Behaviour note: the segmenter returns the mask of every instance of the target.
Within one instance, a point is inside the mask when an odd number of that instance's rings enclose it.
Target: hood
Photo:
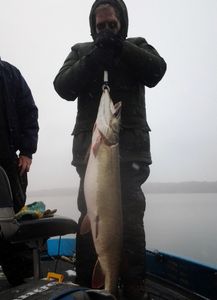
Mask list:
[[[102,4],[109,4],[112,6],[116,7],[120,13],[120,19],[121,25],[120,34],[123,39],[124,39],[127,37],[128,27],[128,15],[127,8],[125,4],[122,0],[96,0],[93,4],[90,12],[89,19],[91,34],[94,40],[96,35],[95,24],[95,8]]]

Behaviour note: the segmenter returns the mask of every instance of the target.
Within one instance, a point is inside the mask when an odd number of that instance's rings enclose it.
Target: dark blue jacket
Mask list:
[[[14,66],[4,61],[0,61],[0,79],[2,83],[2,94],[5,105],[6,117],[7,122],[8,120],[9,134],[9,141],[12,152],[20,151],[20,155],[24,155],[31,158],[33,153],[35,153],[37,149],[38,135],[39,126],[38,125],[38,110],[36,106],[30,90],[25,80],[18,69]]]

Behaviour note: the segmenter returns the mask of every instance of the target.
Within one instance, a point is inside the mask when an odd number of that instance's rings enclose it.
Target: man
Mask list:
[[[78,112],[73,133],[74,137],[73,144],[73,158],[72,162],[81,178],[78,199],[78,207],[81,213],[79,225],[86,213],[86,209],[83,188],[83,183],[87,161],[86,157],[91,140],[93,126],[96,119],[99,103],[102,91],[103,77],[103,71],[108,69],[108,74],[111,98],[116,101],[122,101],[121,124],[119,145],[120,149],[120,169],[121,175],[124,234],[123,257],[121,276],[124,296],[128,299],[144,299],[145,291],[145,236],[143,222],[145,207],[145,198],[140,186],[145,182],[149,175],[149,166],[151,162],[149,134],[150,130],[146,120],[145,97],[145,90],[144,86],[153,87],[160,81],[166,70],[166,64],[154,48],[148,44],[144,38],[126,38],[128,29],[128,15],[126,6],[122,0],[96,0],[93,5],[89,17],[91,33],[94,42],[81,43],[74,45],[54,81],[54,86],[58,94],[66,100],[72,101],[78,98]],[[82,285],[90,286],[92,273],[96,258],[91,235],[81,236],[78,232],[77,237],[77,282]]]
[[[4,169],[8,176],[12,192],[14,209],[16,214],[25,204],[26,199],[27,177],[27,172],[29,172],[32,161],[32,154],[36,152],[37,146],[39,125],[38,127],[38,110],[35,104],[30,90],[26,82],[18,69],[7,62],[0,60],[0,164]],[[15,285],[22,282],[25,275],[25,269],[29,268],[30,265],[25,258],[24,252],[29,252],[27,248],[23,245],[13,245],[0,238],[0,263],[10,283]]]

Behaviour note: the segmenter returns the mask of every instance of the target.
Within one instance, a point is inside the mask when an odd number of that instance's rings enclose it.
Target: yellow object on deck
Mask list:
[[[58,283],[62,283],[64,279],[64,275],[52,272],[48,272],[47,276],[47,280],[49,280],[49,281],[53,279],[54,279],[58,281]]]

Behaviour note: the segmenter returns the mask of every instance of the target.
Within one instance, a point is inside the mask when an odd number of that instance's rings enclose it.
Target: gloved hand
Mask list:
[[[42,218],[44,218],[53,217],[54,215],[57,211],[57,209],[53,209],[53,210],[48,209],[46,210],[45,210],[42,216]]]
[[[104,70],[109,70],[112,68],[114,60],[114,49],[106,48],[108,49],[103,48],[99,48],[95,47],[86,57],[85,60],[86,64],[89,68],[93,70],[97,68],[97,66],[101,66]]]
[[[119,55],[121,52],[123,45],[123,40],[119,35],[115,34],[110,30],[109,29],[105,29],[105,30],[100,31],[97,35],[94,42],[97,48],[108,49],[108,48],[113,49],[114,53],[115,56]]]

